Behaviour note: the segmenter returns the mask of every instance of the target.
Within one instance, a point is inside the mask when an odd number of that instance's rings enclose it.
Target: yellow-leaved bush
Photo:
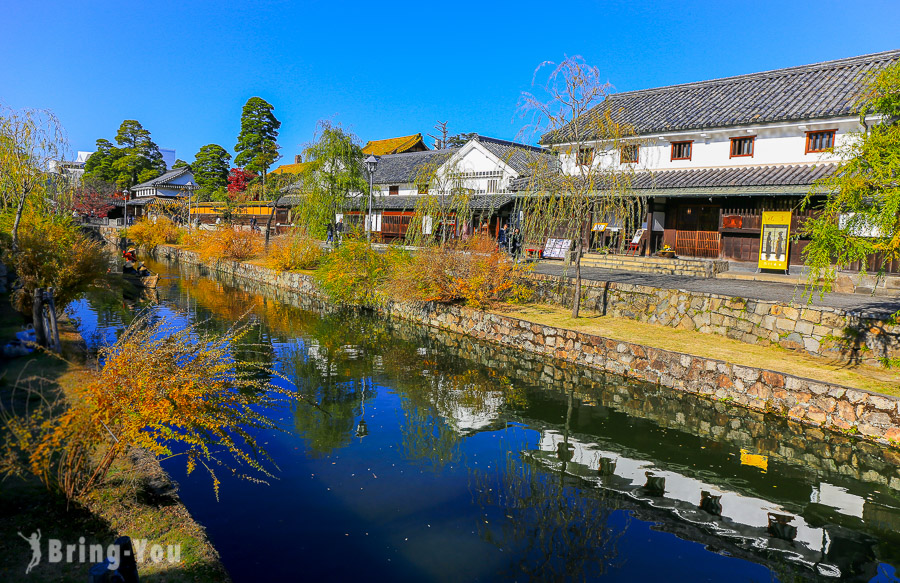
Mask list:
[[[277,237],[272,241],[267,253],[267,266],[273,269],[284,271],[303,269],[315,269],[321,261],[323,253],[318,241],[311,237],[303,230],[295,229],[288,234]]]
[[[72,390],[63,413],[57,415],[48,407],[37,407],[26,417],[6,417],[9,435],[3,460],[26,456],[26,470],[40,477],[44,483],[73,499],[101,483],[113,462],[131,447],[143,448],[158,457],[184,455],[189,474],[200,463],[211,475],[216,496],[220,485],[213,466],[222,466],[251,481],[271,475],[264,465],[271,460],[257,439],[258,432],[278,429],[264,411],[289,399],[292,393],[268,381],[276,373],[236,361],[231,352],[245,340],[246,327],[235,327],[221,334],[204,333],[195,326],[178,329],[145,316],[136,319],[123,333],[116,343],[100,351],[102,366],[92,381]]]
[[[3,234],[4,262],[14,268],[19,287],[11,294],[11,302],[14,308],[26,315],[31,315],[34,289],[53,287],[56,306],[60,312],[74,299],[107,273],[109,257],[101,244],[90,239],[69,217],[56,215],[43,214],[36,210],[29,209],[23,215],[19,230],[19,251],[14,256],[11,252],[6,222],[8,217],[4,217],[2,228]]]
[[[204,262],[213,262],[221,260],[243,261],[259,257],[264,249],[264,236],[256,232],[238,229],[230,225],[225,224],[211,230],[195,230],[183,238],[183,243],[190,249],[196,251]]]
[[[184,229],[180,228],[168,217],[161,215],[153,218],[143,217],[133,225],[127,227],[123,233],[123,237],[131,240],[135,244],[152,250],[161,245],[178,243],[184,235]]]

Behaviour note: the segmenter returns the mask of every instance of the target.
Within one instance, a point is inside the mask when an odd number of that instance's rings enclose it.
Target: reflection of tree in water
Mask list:
[[[282,356],[284,374],[296,385],[299,399],[294,408],[294,421],[296,430],[306,441],[311,455],[328,455],[335,449],[348,446],[359,424],[357,418],[361,418],[363,402],[374,399],[376,395],[373,377],[380,368],[380,360],[376,346],[384,342],[384,327],[360,318],[349,318],[345,313],[323,316],[319,315],[304,321],[303,339],[289,344]]]
[[[590,487],[582,481],[566,473],[567,465],[573,457],[573,449],[569,442],[569,429],[573,408],[573,394],[569,392],[564,438],[557,448],[556,457],[559,463],[552,469],[542,466],[527,456],[508,452],[504,463],[497,473],[472,470],[470,486],[476,502],[486,514],[499,508],[508,517],[499,528],[486,522],[480,525],[482,538],[504,550],[512,550],[513,559],[504,577],[520,579],[523,573],[531,581],[586,580],[599,577],[617,565],[618,541],[628,528],[627,520],[613,528],[610,524],[610,518],[616,509],[613,497],[604,490]]]

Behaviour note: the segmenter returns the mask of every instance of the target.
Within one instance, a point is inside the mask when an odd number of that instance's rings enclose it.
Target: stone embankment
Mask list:
[[[787,349],[804,351],[812,355],[839,358],[876,365],[884,358],[900,358],[900,326],[890,323],[885,316],[870,316],[829,307],[805,306],[799,307],[782,303],[614,282],[582,280],[582,307],[611,316],[723,336],[750,344],[763,345],[777,345]],[[532,277],[536,301],[571,306],[573,290],[569,279],[535,273]]]
[[[522,352],[513,348],[492,346],[466,336],[425,329],[413,323],[397,320],[393,327],[394,333],[408,340],[439,345],[442,351],[462,359],[473,360],[500,371],[510,378],[563,394],[569,391],[578,399],[627,413],[631,417],[651,420],[656,425],[731,444],[735,447],[766,455],[769,459],[793,466],[812,468],[823,476],[848,477],[900,490],[900,452],[841,434],[767,415],[763,410],[748,410],[727,401],[688,397],[670,389],[644,383],[626,382],[601,370],[579,366]],[[603,412],[594,410],[594,414],[602,416]]]
[[[675,352],[562,328],[542,325],[508,316],[461,307],[426,304],[394,303],[380,308],[385,314],[585,367],[602,370],[681,391],[732,403],[757,411],[777,414],[792,420],[853,434],[884,444],[900,442],[900,399],[842,386],[810,380],[786,373],[732,364],[724,361]],[[230,261],[221,261],[211,268],[237,277],[315,296],[319,295],[311,278],[303,274],[278,272],[262,266]],[[159,247],[157,256],[193,264],[201,263],[196,253],[172,247]],[[679,292],[673,291],[669,301],[678,302]],[[685,298],[689,307],[697,298]]]

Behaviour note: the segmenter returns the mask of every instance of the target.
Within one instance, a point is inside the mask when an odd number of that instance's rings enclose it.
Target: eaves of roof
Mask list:
[[[842,117],[853,115],[856,100],[869,75],[900,61],[900,49],[880,53],[706,81],[613,94],[574,122],[542,136],[540,144],[565,143],[573,141],[575,126],[579,127],[582,139],[593,139],[591,127],[607,109],[615,122],[630,124],[638,135],[678,131],[698,130],[766,123]]]

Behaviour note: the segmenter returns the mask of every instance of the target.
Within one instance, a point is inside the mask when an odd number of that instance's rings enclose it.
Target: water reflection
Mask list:
[[[319,476],[345,464],[351,477],[365,469],[381,484],[377,494],[352,498],[343,478],[330,478],[328,492],[341,492],[339,509],[353,508],[354,518],[329,517],[347,531],[357,527],[367,533],[382,524],[432,542],[415,553],[363,542],[358,550],[398,561],[371,568],[371,575],[403,579],[592,579],[604,577],[645,580],[751,579],[794,579],[889,580],[897,563],[900,477],[898,452],[760,414],[493,346],[405,323],[334,311],[310,298],[224,278],[210,280],[194,267],[150,267],[167,274],[160,287],[156,315],[220,330],[246,314],[252,326],[239,353],[275,367],[295,386],[299,398],[285,418],[294,435],[284,444],[285,494],[274,484],[271,494],[289,516],[302,484],[286,464],[299,438],[304,459],[293,462]],[[140,307],[93,298],[79,309],[85,331],[105,340]],[[206,520],[216,545],[234,535],[234,525],[217,524],[222,510],[198,504],[190,509]],[[429,509],[414,526],[386,518],[389,507],[402,517],[418,504]],[[250,492],[247,511],[256,523],[275,519],[257,510],[259,492]],[[431,527],[448,511],[459,521],[435,534]],[[240,580],[242,565],[223,554],[227,566]],[[456,549],[465,549],[465,557],[448,558]],[[261,550],[272,544],[264,536],[258,543]]]

